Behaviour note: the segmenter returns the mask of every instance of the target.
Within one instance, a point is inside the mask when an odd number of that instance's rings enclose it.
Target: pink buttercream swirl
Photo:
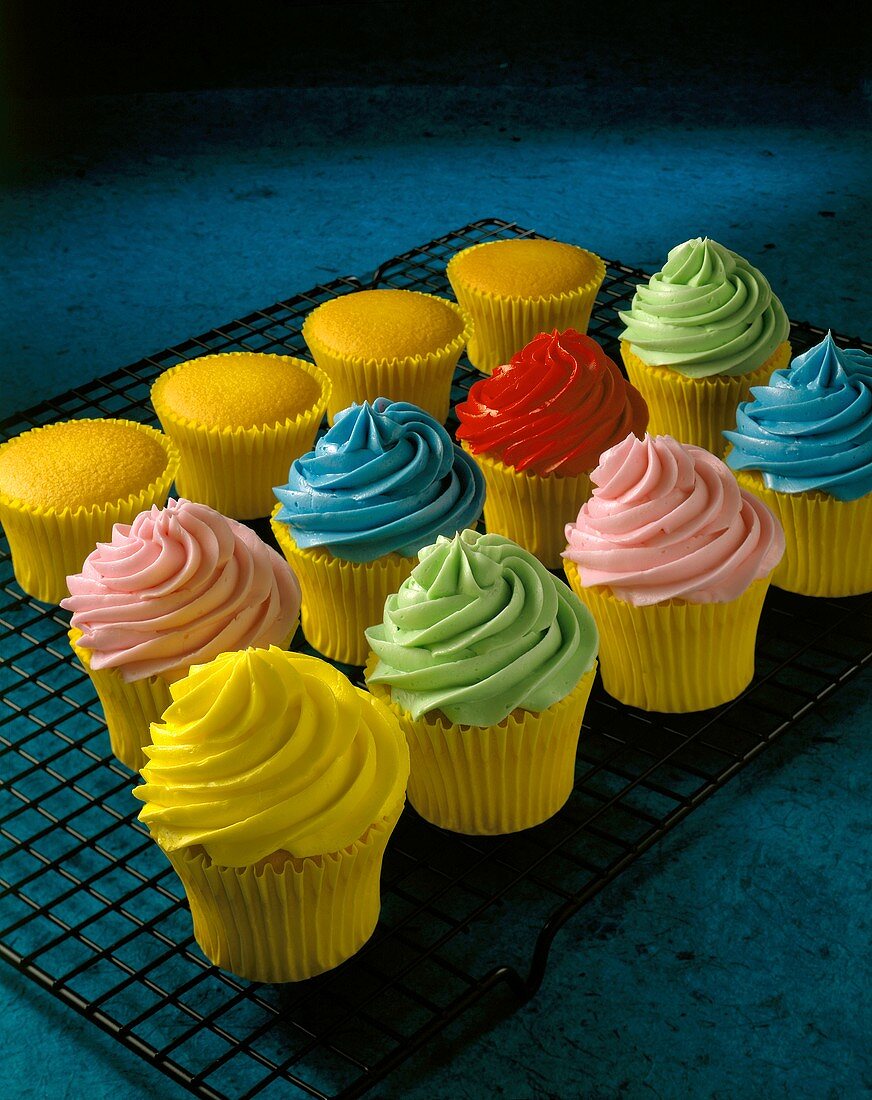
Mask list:
[[[110,543],[102,543],[87,557],[81,573],[66,578],[70,594],[60,605],[72,613],[71,625],[83,633],[78,645],[89,650],[92,669],[117,668],[127,682],[158,674],[170,679],[194,664],[206,662],[223,652],[286,642],[300,611],[300,586],[289,565],[245,526],[204,505],[181,499],[139,514],[131,525],[115,524]]]
[[[634,605],[648,605],[676,598],[692,603],[727,602],[738,598],[754,580],[769,575],[784,553],[784,534],[776,518],[763,503],[739,488],[734,476],[724,463],[703,448],[682,444],[669,436],[637,438],[632,434],[603,454],[591,477],[595,487],[591,498],[583,505],[575,522],[566,525],[567,547],[563,555],[577,564],[583,586],[608,586],[614,595]]]

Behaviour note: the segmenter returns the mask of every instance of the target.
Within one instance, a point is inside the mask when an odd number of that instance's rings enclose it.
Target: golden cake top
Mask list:
[[[465,327],[462,315],[453,303],[425,294],[408,290],[379,289],[355,292],[326,301],[308,316],[304,328],[304,336],[311,347],[313,342],[323,344],[331,351],[347,357],[377,360],[405,359],[434,352],[450,344],[461,336]]]
[[[472,290],[512,298],[548,298],[577,290],[596,276],[599,264],[596,256],[576,246],[549,240],[531,239],[513,239],[474,246],[458,254],[449,265],[451,275],[461,278],[465,286]]]
[[[154,429],[123,420],[112,419],[94,420],[86,419],[61,422],[23,433],[0,447],[0,491],[27,506],[62,510],[110,504],[141,492],[164,474],[171,459],[164,436]]]
[[[309,364],[293,357],[261,353],[232,352],[201,357],[185,362],[163,374],[152,388],[152,402],[165,425],[167,418],[182,418],[203,426],[221,428],[256,428],[275,425],[312,409],[321,396],[321,387]]]

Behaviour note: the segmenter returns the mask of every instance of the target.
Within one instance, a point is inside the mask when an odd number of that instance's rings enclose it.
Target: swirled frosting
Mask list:
[[[129,682],[155,674],[170,677],[227,650],[285,642],[300,612],[300,587],[289,565],[248,528],[201,504],[180,499],[139,514],[131,525],[115,524],[110,543],[98,544],[85,561],[81,573],[66,578],[70,594],[60,605],[72,613],[71,625],[83,633],[78,644],[90,651],[90,664],[94,670],[114,668]]]
[[[784,536],[780,524],[764,504],[741,489],[724,463],[703,448],[681,444],[670,436],[646,436],[641,441],[632,435],[605,453],[591,478],[595,486],[592,497],[583,505],[574,523],[566,524],[567,547],[563,556],[577,564],[583,586],[608,586],[614,595],[634,605],[649,605],[677,598],[693,603],[727,602],[738,598],[754,580],[770,574],[784,553]]]
[[[741,257],[716,242],[705,238],[694,238],[672,249],[662,270],[635,291],[630,310],[619,314],[626,328],[623,337],[640,360],[649,365],[669,367],[690,378],[702,378],[718,375],[744,375],[760,367],[788,337],[789,323],[784,310],[762,273]]]
[[[464,530],[450,539],[442,538],[419,552],[419,564],[398,592],[386,601],[383,623],[365,631],[378,660],[370,681],[390,685],[393,700],[416,717],[438,709],[452,722],[483,727],[504,720],[516,707],[539,712],[566,696],[593,665],[599,638],[592,617],[573,593],[528,552],[500,535]]]
[[[510,466],[542,475],[574,476],[594,469],[602,452],[630,433],[643,434],[649,418],[644,399],[594,340],[571,329],[556,331],[540,334],[513,356],[509,365],[497,367],[492,375],[473,384],[467,399],[455,409],[461,423],[456,436],[466,442],[472,452],[491,454]]]
[[[738,406],[736,430],[723,433],[733,446],[726,460],[731,469],[760,471],[767,487],[787,494],[819,489],[842,501],[856,500],[872,491],[872,357],[856,348],[852,353],[840,350],[829,333],[821,343],[793,360],[789,367],[774,372],[767,386],[752,387],[753,399]]]
[[[168,852],[200,844],[215,863],[228,867],[248,866],[279,850],[300,858],[336,852],[360,838],[372,824],[393,811],[403,797],[409,770],[408,750],[398,723],[386,708],[324,661],[272,647],[221,654],[171,686],[172,702],[151,732],[153,744],[144,750],[149,762],[142,770],[143,783],[133,791],[145,804],[139,815],[159,844]]]
[[[381,398],[338,412],[332,427],[317,443],[315,449],[293,462],[287,484],[274,490],[281,507],[274,519],[287,525],[297,545],[303,548],[324,547],[336,557],[356,562],[370,561],[393,552],[409,557],[440,535],[451,534],[477,521],[483,508],[484,480],[475,463],[453,442],[447,432],[434,418],[415,405]]]

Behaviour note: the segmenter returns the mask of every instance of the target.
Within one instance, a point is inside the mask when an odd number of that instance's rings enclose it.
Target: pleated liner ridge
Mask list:
[[[780,521],[785,533],[786,545],[784,557],[773,574],[772,583],[779,588],[806,596],[834,598],[862,594],[872,590],[872,494],[844,503],[822,492],[783,493],[767,488],[761,475],[754,471],[736,471],[739,486],[753,494],[769,507]]]
[[[791,350],[789,342],[782,343],[764,364],[748,374],[739,376],[720,376],[696,379],[687,377],[668,367],[650,366],[637,357],[627,342],[621,342],[621,354],[631,383],[640,391],[648,406],[650,417],[647,431],[653,435],[669,434],[681,442],[699,446],[722,458],[726,447],[723,431],[735,428],[737,406],[742,402],[749,400],[751,387],[767,384],[774,370],[788,366]]]
[[[250,867],[228,868],[212,863],[202,850],[186,849],[165,853],[182,882],[192,913],[195,938],[210,962],[244,979],[269,983],[298,982],[336,967],[357,952],[374,933],[380,910],[380,874],[385,847],[402,811],[403,801],[388,815],[373,824],[360,839],[339,852],[299,859],[280,852]]]
[[[603,684],[607,692],[622,703],[649,711],[686,712],[708,709],[734,699],[753,679],[756,633],[770,577],[754,581],[740,597],[732,602],[695,604],[676,599],[648,606],[635,606],[598,587],[582,587],[576,563],[566,560],[563,565],[571,587],[592,613],[600,632],[600,658]]]
[[[483,727],[454,724],[441,715],[415,719],[392,700],[389,686],[369,683],[369,690],[399,718],[409,745],[411,766],[408,793],[410,803],[423,818],[442,828],[469,835],[501,835],[532,827],[552,817],[566,802],[574,785],[576,752],[584,713],[596,673],[596,662],[566,697],[541,712],[516,711],[499,724]],[[368,677],[375,670],[376,658],[371,654],[367,668]]]
[[[472,457],[482,471],[486,484],[484,515],[486,530],[511,539],[533,554],[549,569],[559,569],[561,564],[561,552],[566,548],[565,527],[567,522],[575,519],[581,506],[591,496],[592,486],[588,473],[566,477],[555,475],[541,476],[528,471],[519,471],[499,460],[484,454],[474,454],[464,442],[463,449]]]

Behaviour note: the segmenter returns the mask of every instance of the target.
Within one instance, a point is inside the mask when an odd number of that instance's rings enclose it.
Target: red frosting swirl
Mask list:
[[[498,366],[492,375],[472,385],[467,400],[455,409],[461,423],[457,433],[473,454],[486,453],[519,470],[528,470],[539,475],[575,476],[595,469],[601,453],[631,434],[643,435],[648,423],[648,408],[640,393],[627,382],[617,366],[594,340],[570,328],[561,333],[556,330],[536,336],[504,366]]]

